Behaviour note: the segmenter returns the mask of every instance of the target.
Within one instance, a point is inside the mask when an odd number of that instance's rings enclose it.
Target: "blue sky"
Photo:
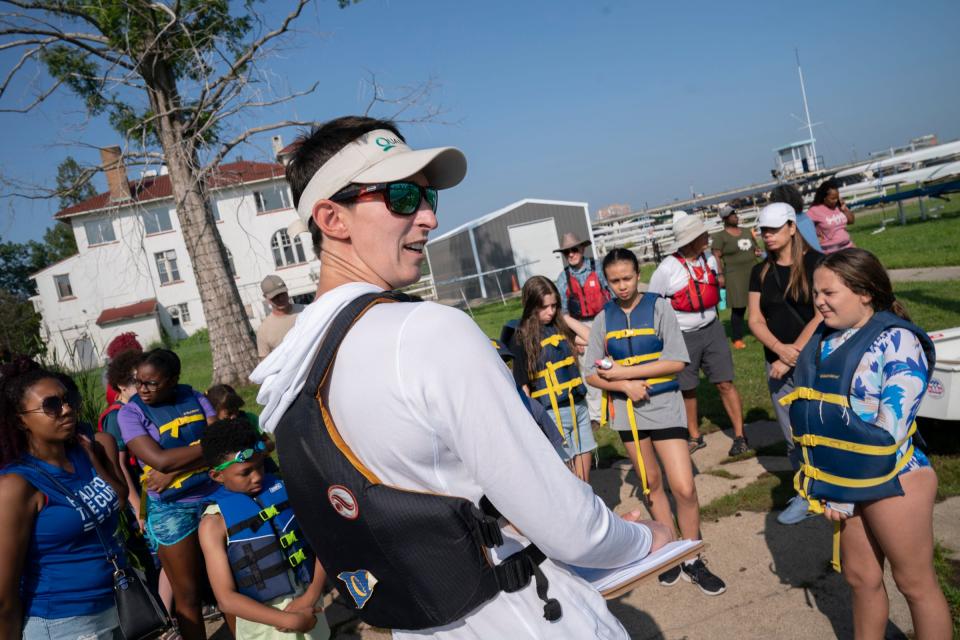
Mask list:
[[[470,168],[464,184],[440,195],[440,232],[525,197],[587,201],[593,210],[620,201],[638,208],[688,196],[690,190],[709,192],[768,179],[776,146],[807,137],[791,114],[803,115],[793,49],[799,48],[807,85],[818,148],[828,164],[838,164],[922,134],[935,133],[944,141],[960,137],[960,2],[936,2],[679,3],[562,1],[456,2],[440,0],[365,0],[342,11],[328,0],[308,8],[298,25],[298,34],[263,65],[275,87],[301,89],[319,80],[317,93],[244,120],[250,126],[288,117],[321,120],[362,110],[368,98],[362,80],[372,71],[385,87],[413,84],[434,76],[440,84],[430,101],[447,109],[448,124],[403,126],[412,146],[456,145],[466,152]],[[88,164],[97,162],[96,150],[75,145],[107,146],[119,138],[103,121],[87,121],[77,100],[65,92],[37,113],[0,115],[6,144],[0,150],[0,173],[5,178],[52,185],[58,163],[69,153]],[[0,238],[20,241],[41,236],[57,206],[43,201],[0,199]],[[262,161],[269,158],[269,136],[232,154]],[[264,5],[278,18],[284,3],[272,0]],[[9,68],[11,56],[3,55],[0,68]],[[288,143],[295,130],[281,132]],[[94,184],[105,191],[101,175]]]

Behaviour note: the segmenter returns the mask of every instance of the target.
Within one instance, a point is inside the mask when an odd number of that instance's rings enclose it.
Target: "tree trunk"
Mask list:
[[[212,382],[236,385],[249,385],[248,375],[258,363],[255,338],[234,279],[229,273],[226,252],[210,210],[195,147],[190,140],[185,139],[182,123],[173,110],[180,103],[173,78],[163,60],[150,63],[151,74],[144,73],[154,113],[167,114],[157,120],[157,131],[168,169],[180,225],[197,284],[208,329],[213,366]]]

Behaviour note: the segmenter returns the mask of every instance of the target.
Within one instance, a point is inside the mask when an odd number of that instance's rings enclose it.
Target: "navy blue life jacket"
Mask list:
[[[406,490],[384,484],[344,442],[331,415],[323,393],[341,343],[357,319],[378,303],[418,301],[397,291],[360,295],[333,319],[314,360],[302,390],[280,420],[276,432],[277,449],[282,465],[285,485],[300,526],[328,575],[337,583],[341,593],[350,596],[358,616],[367,623],[384,628],[417,630],[447,625],[460,620],[502,591],[513,592],[526,588],[534,577],[538,596],[545,602],[544,617],[552,622],[563,614],[559,602],[547,596],[548,583],[539,566],[546,556],[532,544],[493,566],[487,549],[504,544],[496,509],[484,496],[479,506],[461,497]]]
[[[614,300],[604,306],[606,327],[605,343],[606,353],[618,363],[625,366],[650,363],[659,360],[663,347],[663,341],[657,334],[654,324],[654,311],[659,295],[651,293],[643,293],[639,302],[628,316]],[[676,375],[648,379],[648,395],[653,396],[667,392],[680,390]],[[623,398],[623,394],[615,394],[616,397]]]
[[[912,332],[918,337],[928,360],[928,373],[936,363],[933,343],[922,329],[892,313],[878,312],[850,338],[824,359],[820,356],[822,340],[832,331],[822,323],[799,355],[793,375],[795,390],[780,402],[789,406],[794,441],[802,447],[803,463],[795,478],[795,487],[800,495],[809,501],[814,512],[820,509],[819,501],[854,502],[871,501],[904,493],[897,475],[913,456],[912,437],[916,430],[916,422],[899,442],[886,430],[861,419],[850,407],[849,398],[854,375],[862,357],[885,330],[899,327]],[[902,457],[897,454],[904,445],[909,445]]]
[[[537,399],[547,408],[553,408],[555,412],[559,401],[566,400],[571,394],[574,399],[583,398],[586,394],[586,388],[581,378],[576,356],[567,338],[555,328],[551,326],[542,326],[541,349],[537,365],[537,374],[535,379],[529,381],[531,397]]]
[[[266,474],[263,483],[264,488],[256,497],[234,492],[222,487],[211,496],[219,506],[227,529],[227,554],[238,592],[263,603],[278,597],[294,593],[299,585],[308,586],[312,579],[315,555],[305,544],[299,529],[282,480]],[[289,580],[291,571],[295,581]]]
[[[147,405],[137,393],[130,399],[158,429],[160,433],[159,446],[164,449],[170,449],[189,446],[198,446],[207,423],[204,411],[195,396],[192,387],[185,385],[177,385],[173,402],[160,405]],[[208,477],[206,467],[186,472],[176,477],[167,489],[159,493],[159,500],[166,502],[173,501],[205,484],[212,484],[213,480]],[[152,468],[141,460],[144,472],[149,472]]]

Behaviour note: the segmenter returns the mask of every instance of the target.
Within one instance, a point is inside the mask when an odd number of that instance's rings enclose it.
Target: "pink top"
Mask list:
[[[821,204],[812,206],[807,213],[810,219],[814,222],[816,231],[823,253],[828,254],[850,247],[854,246],[846,229],[847,223],[846,215],[839,208],[833,209]]]

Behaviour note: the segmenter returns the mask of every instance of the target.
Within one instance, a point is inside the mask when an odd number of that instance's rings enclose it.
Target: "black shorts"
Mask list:
[[[687,440],[689,437],[689,433],[686,427],[671,427],[669,428],[661,429],[646,431],[648,430],[638,430],[638,438],[641,440],[650,438],[653,442],[674,439],[678,439]],[[629,443],[633,442],[632,430],[626,430],[617,432],[622,442]]]

